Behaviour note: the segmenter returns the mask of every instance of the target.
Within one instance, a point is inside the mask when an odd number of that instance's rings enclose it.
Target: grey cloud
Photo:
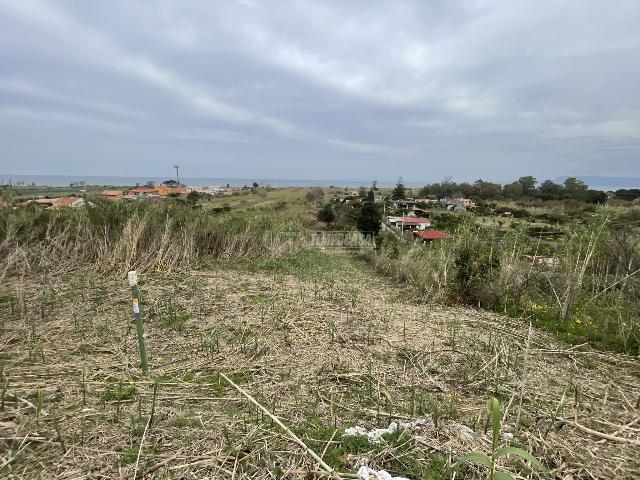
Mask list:
[[[163,0],[152,2],[62,0],[58,2],[0,0],[0,136],[5,152],[0,163],[0,173],[56,173],[117,174],[125,168],[137,174],[158,175],[171,171],[172,161],[179,161],[189,176],[392,179],[398,177],[433,182],[449,174],[459,179],[490,178],[501,180],[525,174],[547,177],[581,174],[640,175],[637,147],[640,142],[640,35],[638,2],[621,0],[613,6],[596,0],[579,2],[549,0],[538,2],[487,1],[325,2],[219,2]]]

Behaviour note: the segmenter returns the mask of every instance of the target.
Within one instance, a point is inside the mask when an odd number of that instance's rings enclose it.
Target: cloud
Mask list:
[[[0,120],[3,117],[12,117],[39,123],[52,123],[63,124],[75,127],[88,128],[99,128],[103,131],[111,133],[123,133],[127,131],[126,127],[119,123],[106,121],[89,116],[72,113],[64,111],[48,111],[36,110],[18,107],[8,107],[0,106]],[[35,125],[29,123],[30,128]]]
[[[128,107],[98,100],[78,98],[70,94],[62,94],[41,86],[18,80],[0,78],[0,91],[5,91],[20,95],[51,101],[66,106],[85,108],[100,113],[135,118],[145,118],[145,113],[132,109]]]
[[[387,155],[404,156],[411,155],[411,151],[407,149],[379,144],[363,143],[353,142],[336,139],[328,141],[333,145],[334,145],[340,150],[357,153],[370,154],[378,154]]]
[[[287,135],[299,134],[301,130],[287,122],[238,107],[217,98],[205,88],[187,80],[169,69],[163,68],[147,58],[133,54],[111,42],[109,38],[94,28],[78,24],[60,12],[52,8],[50,4],[29,0],[18,2],[0,2],[8,11],[22,20],[32,22],[57,38],[62,38],[69,45],[81,40],[82,46],[76,48],[76,53],[84,56],[83,61],[97,64],[119,71],[123,74],[136,77],[163,88],[178,96],[194,109],[206,115],[229,122],[255,124],[262,125]]]
[[[241,176],[246,169],[267,169],[274,177],[292,174],[313,177],[317,171],[330,171],[343,178],[357,178],[361,175],[435,179],[451,174],[459,178],[519,176],[530,173],[540,177],[592,172],[640,175],[634,140],[640,136],[640,65],[636,60],[640,54],[640,4],[632,0],[619,0],[614,8],[597,0],[576,3],[551,0],[525,3],[502,0],[381,3],[295,0],[283,3],[156,0],[153,4],[115,0],[111,2],[0,0],[0,58],[5,72],[0,79],[0,114],[5,130],[0,139],[18,158],[0,166],[5,172],[17,165],[40,172],[43,157],[57,149],[119,168],[135,159],[140,168],[157,169],[159,150],[180,157],[185,169],[193,160],[194,176],[207,174],[207,163],[223,162],[230,176]],[[70,126],[67,134],[60,128],[55,137],[29,131],[26,118]],[[78,142],[73,130],[84,121],[93,129],[93,144],[106,146],[88,155],[89,142]],[[20,137],[41,135],[41,141],[18,144]],[[114,126],[123,134],[116,140]]]

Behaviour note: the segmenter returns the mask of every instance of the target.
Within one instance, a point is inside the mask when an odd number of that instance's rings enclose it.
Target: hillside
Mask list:
[[[520,446],[539,458],[550,471],[548,478],[636,478],[640,467],[640,361],[632,357],[595,351],[584,345],[565,346],[543,331],[532,330],[529,343],[527,323],[468,308],[438,306],[415,300],[411,290],[391,283],[363,262],[341,253],[302,252],[279,260],[220,261],[193,273],[141,274],[142,303],[151,375],[141,375],[128,288],[124,277],[90,272],[6,279],[1,313],[4,330],[0,345],[4,386],[0,424],[0,470],[6,478],[141,478],[206,478],[310,478],[323,476],[318,463],[273,422],[218,374],[225,374],[286,425],[343,478],[354,478],[360,462],[409,478],[484,478],[485,472],[472,464],[456,474],[451,466],[467,451],[488,451],[491,442],[484,405],[493,393],[503,404],[503,443]],[[415,421],[414,428],[385,435],[379,443],[344,434],[347,427],[386,428],[392,420]],[[512,457],[499,463],[517,478],[540,478]]]

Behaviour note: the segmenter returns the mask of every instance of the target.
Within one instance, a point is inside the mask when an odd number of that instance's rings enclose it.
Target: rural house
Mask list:
[[[390,225],[403,230],[424,230],[431,225],[431,221],[427,218],[417,217],[407,217],[389,217],[389,223]]]
[[[41,198],[30,200],[25,201],[20,203],[22,206],[34,203],[44,207],[48,209],[52,209],[66,207],[77,208],[81,207],[85,205],[85,200],[80,197],[60,197],[56,198]]]
[[[105,190],[99,193],[100,198],[101,197],[108,200],[115,201],[119,200],[123,198],[124,192],[119,190]]]
[[[424,243],[430,243],[435,240],[441,240],[446,238],[446,233],[441,231],[435,230],[430,230],[424,231],[414,231],[413,234],[415,240]]]

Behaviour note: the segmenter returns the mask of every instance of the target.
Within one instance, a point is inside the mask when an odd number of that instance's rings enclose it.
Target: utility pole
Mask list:
[[[176,175],[178,186],[180,185],[179,174],[179,170],[180,166],[176,164],[177,165],[173,165],[173,168],[177,169],[176,170]]]

